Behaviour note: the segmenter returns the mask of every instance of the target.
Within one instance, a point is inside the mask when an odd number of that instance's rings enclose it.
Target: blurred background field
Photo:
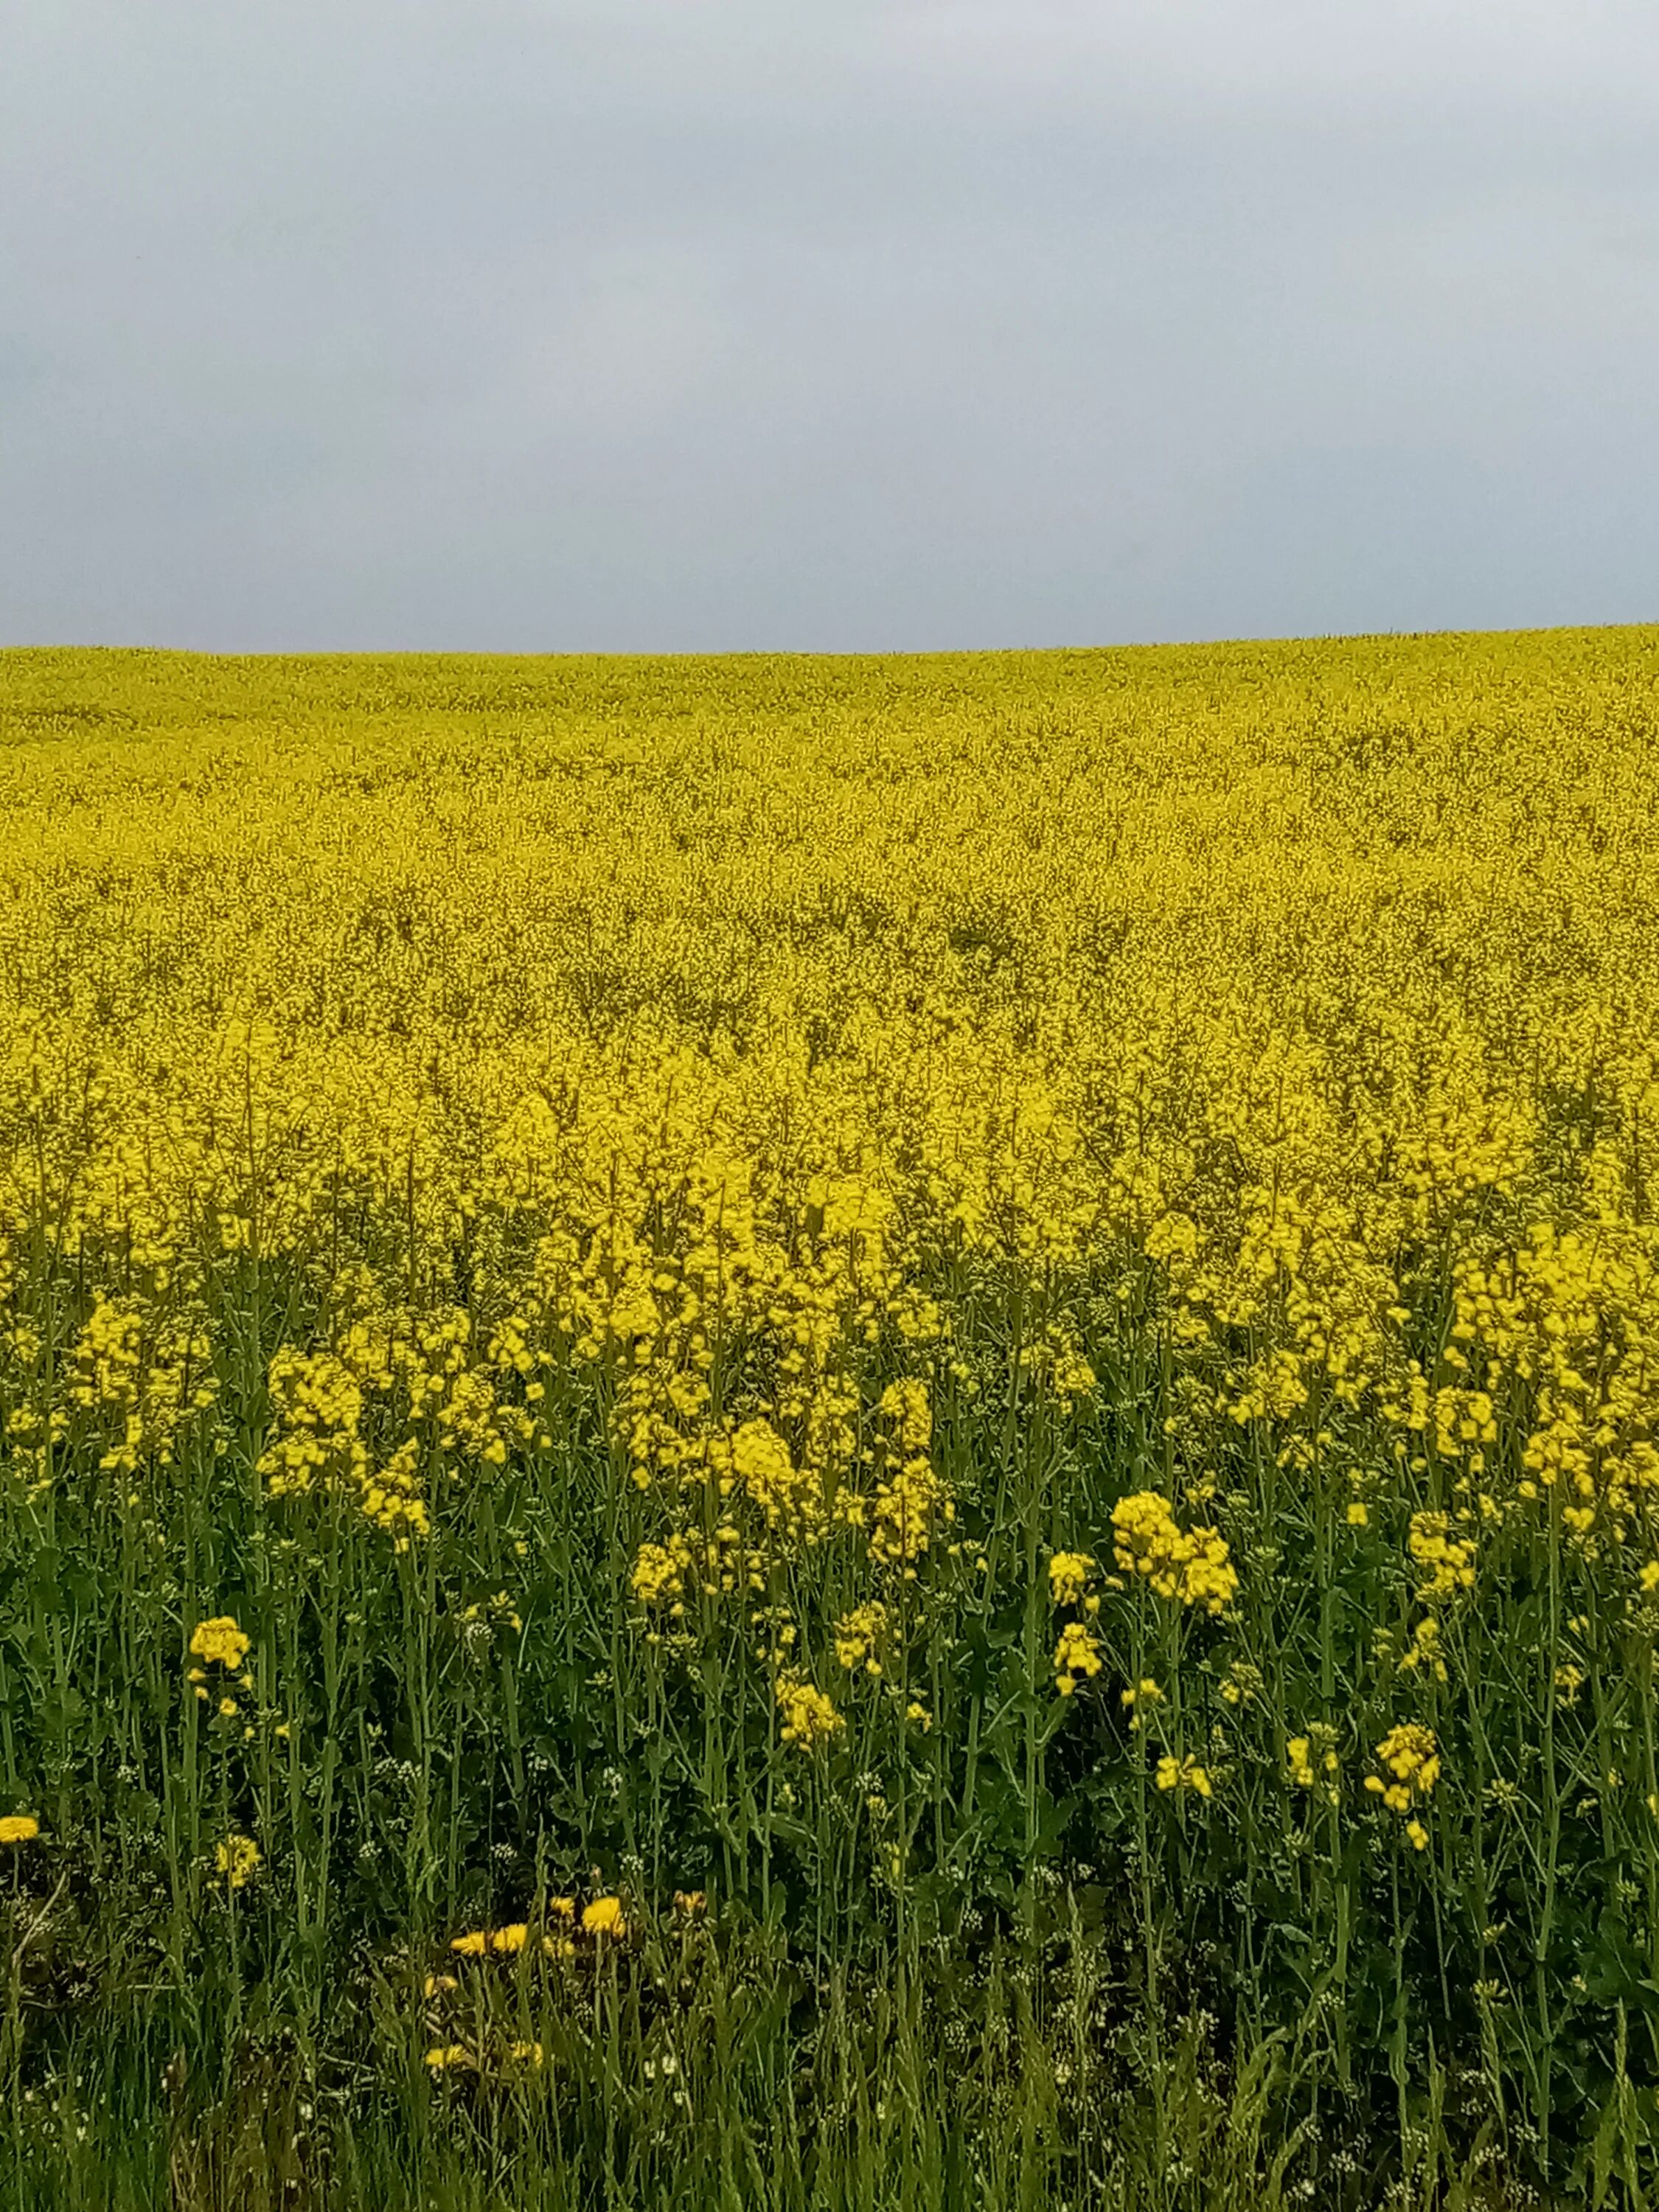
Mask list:
[[[0,652],[0,2188],[18,2205],[1346,2206],[1642,2203],[1659,2145],[1659,1275],[1651,1183],[1659,1133],[1659,630],[1629,629],[935,659],[210,659],[155,653]]]

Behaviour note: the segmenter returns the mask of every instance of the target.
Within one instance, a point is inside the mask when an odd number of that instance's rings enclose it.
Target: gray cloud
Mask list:
[[[1643,0],[14,0],[0,33],[0,639],[297,647],[641,649],[939,647],[1653,618],[1659,609],[1659,25]]]

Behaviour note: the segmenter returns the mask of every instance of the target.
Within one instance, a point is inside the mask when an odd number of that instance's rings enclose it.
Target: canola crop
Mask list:
[[[400,1946],[425,1968],[503,1927],[537,1972],[580,1974],[660,1918],[708,1942],[744,1915],[779,1929],[815,1968],[915,1936],[971,1954],[988,1927],[1041,1947],[1074,1910],[1115,1949],[1121,2009],[1157,2024],[1198,1993],[1242,2048],[1282,2027],[1332,2097],[1401,2096],[1449,2051],[1471,2055],[1464,2094],[1548,2173],[1583,2112],[1645,2109],[1659,2088],[1659,631],[1609,630],[1106,653],[824,660],[210,659],[158,653],[0,653],[0,1844],[76,1944],[130,1942],[190,1987],[229,1943],[236,1979],[322,2033],[336,1978]],[[14,1995],[19,2051],[75,2009],[43,1946]],[[410,2026],[438,2084],[486,2066],[485,2039],[442,2013]]]

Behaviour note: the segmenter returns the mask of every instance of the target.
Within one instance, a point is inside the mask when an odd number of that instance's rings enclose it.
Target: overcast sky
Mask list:
[[[940,648],[1659,619],[1659,0],[0,0],[0,642],[507,649]]]

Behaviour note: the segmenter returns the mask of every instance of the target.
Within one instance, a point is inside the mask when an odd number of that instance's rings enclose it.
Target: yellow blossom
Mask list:
[[[1159,1759],[1155,1775],[1156,1787],[1163,1792],[1189,1792],[1206,1800],[1213,1794],[1212,1779],[1206,1769],[1191,1757],[1166,1754]]]
[[[233,1834],[217,1844],[216,1853],[216,1869],[232,1890],[240,1890],[251,1881],[261,1863],[262,1855],[257,1844],[252,1838],[238,1834]]]
[[[1048,1566],[1051,1601],[1055,1606],[1075,1606],[1082,1601],[1096,1565],[1092,1558],[1082,1553],[1058,1553],[1051,1557]]]
[[[1100,1674],[1103,1662],[1097,1638],[1080,1623],[1072,1622],[1062,1626],[1053,1658],[1059,1694],[1069,1697],[1074,1692],[1079,1678],[1091,1678]]]
[[[1122,1572],[1143,1577],[1158,1595],[1214,1613],[1219,1613],[1237,1592],[1237,1577],[1230,1562],[1229,1547],[1212,1527],[1194,1527],[1188,1534],[1180,1531],[1169,1502],[1156,1492],[1141,1492],[1121,1500],[1112,1511],[1115,1563]]]
[[[822,1747],[844,1729],[844,1719],[826,1695],[796,1674],[786,1670],[778,1678],[775,1695],[783,1719],[780,1731],[782,1741],[810,1750]]]
[[[234,1617],[227,1615],[200,1622],[191,1638],[191,1653],[211,1663],[216,1662],[232,1673],[239,1670],[251,1645],[251,1639],[241,1631]],[[194,1671],[190,1679],[198,1679]]]

